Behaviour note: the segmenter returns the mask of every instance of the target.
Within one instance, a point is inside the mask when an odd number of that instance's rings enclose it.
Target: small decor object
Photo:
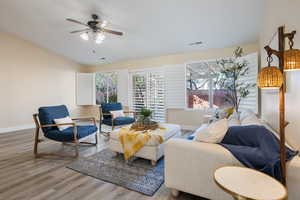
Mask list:
[[[136,123],[134,123],[131,127],[131,129],[137,131],[154,130],[158,128],[159,128],[159,124],[157,122],[151,121],[151,119],[152,111],[150,109],[142,108],[139,114],[140,115]]]
[[[142,108],[140,112],[140,117],[138,121],[140,121],[145,125],[149,125],[151,121],[151,119],[152,111],[150,109]]]
[[[249,70],[248,63],[246,60],[242,60],[241,62],[240,57],[241,59],[243,53],[243,49],[239,46],[234,52],[234,58],[224,59],[217,61],[217,62],[220,67],[220,75],[216,81],[217,85],[221,88],[223,88],[227,90],[226,99],[228,102],[232,104],[237,112],[239,111],[239,106],[241,102],[241,100],[247,97],[250,93],[250,89],[256,85],[257,84],[244,83],[246,82],[241,81],[243,77],[247,76],[249,74]]]
[[[156,122],[152,121],[146,125],[141,123],[137,122],[133,124],[132,123],[131,130],[139,131],[154,130],[158,129],[159,128],[159,124]]]

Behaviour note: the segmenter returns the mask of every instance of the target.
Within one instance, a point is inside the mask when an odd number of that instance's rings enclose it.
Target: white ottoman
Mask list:
[[[150,160],[152,165],[156,165],[157,160],[159,160],[164,154],[164,150],[165,142],[172,138],[176,136],[180,136],[181,132],[181,128],[179,125],[162,123],[161,126],[166,128],[166,130],[162,136],[164,138],[164,142],[161,144],[157,144],[157,141],[150,139],[147,143],[140,151],[135,154],[136,157],[138,157]],[[112,131],[110,135],[109,146],[110,150],[117,153],[123,153],[122,145],[119,141],[118,129]]]

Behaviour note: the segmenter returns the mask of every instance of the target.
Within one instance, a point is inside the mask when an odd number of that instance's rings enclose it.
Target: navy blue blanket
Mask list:
[[[220,144],[227,149],[244,165],[250,168],[253,168],[270,175],[278,180],[281,180],[280,153],[280,148],[279,141],[273,134],[273,133],[263,126],[252,125],[250,126],[238,126],[230,127],[227,132],[225,136]],[[288,161],[292,159],[298,152],[293,151],[286,147],[286,160]]]

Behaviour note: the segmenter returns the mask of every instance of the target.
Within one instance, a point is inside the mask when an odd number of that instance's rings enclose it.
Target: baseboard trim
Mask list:
[[[25,124],[23,125],[17,126],[4,128],[0,128],[0,134],[3,133],[7,133],[17,131],[23,130],[30,129],[34,128],[36,126],[33,124]]]

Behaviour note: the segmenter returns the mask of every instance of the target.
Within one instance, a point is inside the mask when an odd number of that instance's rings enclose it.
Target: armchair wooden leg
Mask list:
[[[95,143],[97,146],[98,142],[98,133],[96,133],[95,136]]]
[[[79,155],[79,144],[77,140],[75,143],[74,149],[75,147],[75,157],[77,158]]]
[[[100,118],[99,125],[99,133],[103,132],[102,131],[102,125],[101,120]]]
[[[152,160],[151,159],[151,164],[152,166],[156,166],[157,162],[158,161]]]
[[[39,129],[37,126],[35,133],[34,149],[34,153],[35,157],[37,157],[38,151],[39,136]]]
[[[178,197],[179,195],[179,191],[175,189],[171,189],[171,195],[174,197]]]

